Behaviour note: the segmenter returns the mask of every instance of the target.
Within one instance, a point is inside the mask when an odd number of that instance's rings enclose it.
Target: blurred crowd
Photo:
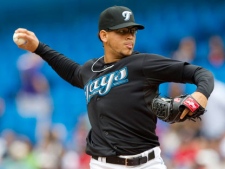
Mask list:
[[[158,133],[160,137],[162,150],[165,161],[169,169],[225,169],[225,103],[223,97],[225,93],[225,59],[224,42],[220,36],[215,35],[210,37],[208,45],[209,44],[208,56],[200,61],[196,59],[196,54],[197,46],[194,37],[186,37],[181,40],[178,49],[172,54],[172,58],[185,61],[199,65],[211,70],[215,78],[215,88],[208,101],[207,110],[201,121],[197,120],[196,122],[190,121],[186,121],[182,123],[172,124],[171,125],[161,122],[158,125]],[[196,87],[192,85],[179,84],[175,83],[170,83],[167,92],[168,95],[172,97],[182,94],[190,93],[194,91]]]
[[[85,154],[85,141],[87,133],[90,128],[86,113],[78,118],[78,122],[74,128],[73,135],[69,142],[65,142],[65,137],[66,133],[63,124],[52,127],[51,121],[51,117],[54,107],[51,94],[49,90],[50,86],[46,77],[40,70],[44,62],[39,57],[32,53],[26,53],[19,57],[17,64],[19,74],[21,81],[21,86],[15,99],[17,108],[20,115],[25,118],[34,117],[37,119],[35,133],[36,143],[32,142],[28,136],[21,134],[9,129],[5,129],[0,136],[0,169],[88,169],[90,157]],[[225,169],[225,106],[223,96],[225,96],[225,59],[224,42],[220,36],[215,35],[210,38],[208,43],[209,47],[208,56],[199,61],[196,56],[197,47],[194,37],[186,37],[181,40],[176,50],[171,54],[171,58],[181,60],[200,65],[212,71],[215,78],[215,87],[213,92],[209,99],[207,110],[202,119],[195,122],[191,121],[187,121],[175,124],[169,124],[159,120],[157,131],[161,143],[162,155],[169,169]],[[170,83],[162,89],[162,93],[171,97],[186,93],[190,93],[194,91],[196,87],[192,85]],[[3,98],[0,98],[0,115],[4,114],[6,105]]]
[[[50,85],[48,80],[41,70],[44,62],[40,57],[33,53],[27,52],[20,56],[17,62],[18,73],[21,84],[15,96],[15,103],[18,114],[24,120],[20,121],[16,121],[17,117],[11,117],[11,121],[17,125],[17,128],[21,128],[21,126],[25,126],[29,132],[35,132],[31,134],[27,134],[11,129],[4,128],[0,135],[0,169],[88,169],[90,157],[85,154],[85,138],[90,127],[86,115],[78,117],[78,123],[74,125],[74,130],[70,139],[67,143],[66,140],[67,130],[65,124],[52,124],[52,115],[54,111],[54,105],[52,96],[50,92]],[[5,115],[5,109],[6,105],[4,98],[0,98],[0,115]],[[36,119],[32,121],[32,126],[28,121],[31,119]]]
[[[84,153],[85,145],[85,138],[87,130],[86,125],[86,120],[81,118],[80,125],[77,131],[74,136],[73,141],[74,146],[69,147],[63,143],[59,135],[59,130],[50,130],[46,131],[44,136],[36,144],[32,144],[27,136],[18,134],[11,130],[6,130],[1,134],[0,143],[0,169],[89,169],[89,163],[90,157]]]

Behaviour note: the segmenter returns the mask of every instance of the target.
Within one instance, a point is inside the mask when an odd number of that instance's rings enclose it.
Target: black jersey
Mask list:
[[[46,45],[40,43],[35,53],[39,54],[60,76],[73,85],[84,90],[86,98],[89,119],[91,125],[91,129],[87,137],[87,145],[86,152],[90,155],[103,156],[126,155],[134,155],[159,145],[158,137],[155,133],[157,118],[151,110],[150,105],[151,101],[158,93],[159,85],[165,82],[193,83],[197,85],[197,90],[209,97],[212,89],[209,81],[206,81],[202,78],[208,76],[207,71],[203,71],[205,76],[199,76],[196,79],[196,71],[200,69],[198,66],[190,65],[188,63],[170,59],[162,56],[151,54],[146,54],[134,52],[131,56],[126,57],[115,63],[105,64],[103,58],[89,60],[83,66],[67,58],[63,55],[53,50]]]

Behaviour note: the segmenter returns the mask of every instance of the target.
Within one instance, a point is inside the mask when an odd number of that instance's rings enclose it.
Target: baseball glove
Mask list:
[[[174,98],[164,98],[159,96],[153,99],[152,103],[152,107],[153,113],[155,113],[158,118],[164,121],[169,123],[182,122],[188,119],[189,120],[196,121],[196,119],[200,119],[201,121],[201,117],[199,117],[205,113],[205,108],[204,108],[190,95],[182,95]],[[190,116],[190,115],[187,114],[183,119],[180,119],[180,117],[182,113],[185,108],[188,108],[194,114]]]

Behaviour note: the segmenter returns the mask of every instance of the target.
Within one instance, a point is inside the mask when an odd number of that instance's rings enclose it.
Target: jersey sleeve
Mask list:
[[[155,55],[147,55],[143,63],[143,69],[145,76],[151,80],[160,84],[161,83],[167,82],[186,83],[195,84],[197,87],[196,91],[198,91],[205,95],[208,98],[212,92],[214,87],[214,79],[212,73],[205,69],[199,66],[190,64],[186,62],[175,60],[161,56]]]
[[[48,63],[59,76],[74,86],[81,88],[84,86],[82,80],[80,73],[81,69],[81,66],[77,63],[68,58],[62,54],[52,49],[47,45],[43,43],[40,42],[38,48],[33,52],[39,55],[44,60]]]
[[[194,82],[197,86],[197,90],[196,91],[203,93],[208,99],[211,94],[214,88],[214,77],[212,73],[208,70],[204,68],[200,67],[198,67],[195,72],[193,76]]]
[[[143,64],[143,72],[145,76],[151,80],[156,81],[159,83],[170,82],[175,82],[184,83],[183,79],[182,79],[184,67],[185,64],[189,64],[187,63],[175,60],[158,55],[153,54],[151,55],[147,55],[144,57]],[[191,72],[194,73],[194,72],[195,71]]]

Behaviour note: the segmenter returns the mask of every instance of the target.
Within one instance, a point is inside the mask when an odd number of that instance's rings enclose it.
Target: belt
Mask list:
[[[151,152],[147,154],[149,155],[142,157],[143,156],[131,158],[122,158],[117,156],[105,157],[105,161],[106,163],[117,164],[128,166],[134,166],[143,164],[155,158],[155,154],[154,151]],[[92,156],[93,159],[98,160],[98,156]]]

